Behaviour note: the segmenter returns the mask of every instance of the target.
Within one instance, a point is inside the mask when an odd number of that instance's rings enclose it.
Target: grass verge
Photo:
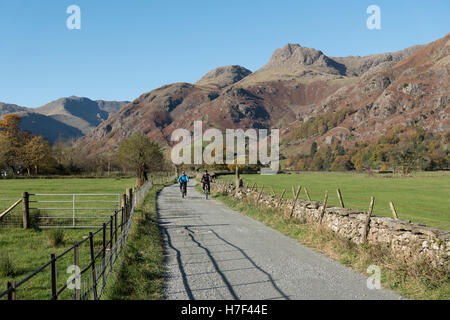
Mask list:
[[[105,299],[110,300],[158,300],[163,299],[164,265],[163,244],[157,220],[156,203],[156,198],[159,191],[165,186],[159,185],[155,185],[148,193],[142,205],[136,210],[130,236],[127,243],[127,247],[119,263],[113,272],[108,285]]]
[[[387,245],[357,245],[345,238],[340,236],[329,230],[286,218],[279,210],[258,205],[249,200],[240,200],[218,193],[213,193],[212,197],[222,202],[229,207],[265,224],[289,237],[297,240],[302,244],[314,249],[347,266],[365,275],[370,276],[367,272],[368,265],[378,265],[382,269],[381,282],[383,287],[390,289],[409,299],[433,300],[440,299],[450,300],[450,271],[446,268],[432,268],[428,261],[423,260],[413,263],[400,260],[392,255]]]

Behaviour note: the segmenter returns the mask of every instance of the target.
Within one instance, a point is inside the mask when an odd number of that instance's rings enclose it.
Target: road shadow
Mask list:
[[[185,216],[179,209],[178,211],[160,218],[161,207],[159,201],[156,201],[156,209],[158,213],[158,221],[161,234],[165,235],[164,247],[166,267],[171,266],[175,266],[175,262],[168,265],[168,258],[175,256],[176,266],[182,281],[184,291],[189,300],[195,300],[194,292],[198,291],[226,289],[233,300],[241,300],[236,288],[248,285],[266,283],[272,287],[277,293],[273,295],[271,299],[280,299],[289,300],[289,296],[282,291],[278,286],[270,273],[265,270],[254,261],[243,249],[222,237],[214,230],[218,227],[229,227],[232,225],[226,224],[208,224],[202,223],[196,224],[191,220],[185,225],[177,219],[191,219],[193,215],[187,213]],[[226,273],[230,271],[230,267],[226,268],[221,267],[221,263],[245,259],[252,267],[231,268],[232,271],[257,272],[261,273],[265,279],[260,281],[250,282],[248,278],[244,277],[234,284],[227,278]],[[207,274],[217,274],[220,278],[224,286],[215,286],[204,288],[192,288],[189,282],[189,276],[207,276]],[[181,246],[175,246],[178,237],[183,237],[191,242],[203,252],[207,259],[206,261],[184,261],[182,257],[202,254],[192,252],[183,255],[183,250],[193,248],[185,243]],[[194,264],[202,264],[209,263],[213,266],[214,270],[210,272],[187,274],[184,266]],[[214,255],[222,252],[233,252],[239,254],[235,259],[218,259]],[[166,296],[170,294],[178,294],[184,292],[165,292]],[[204,197],[191,196],[191,199],[199,198],[204,199]],[[184,232],[177,234],[175,230],[183,230]],[[211,249],[220,247],[219,251]],[[166,208],[162,212],[170,212]],[[175,254],[169,254],[170,249]],[[175,185],[170,188],[179,188]],[[195,215],[201,219],[201,215]],[[176,219],[176,221],[169,221],[172,219]],[[168,195],[173,197],[173,193]]]

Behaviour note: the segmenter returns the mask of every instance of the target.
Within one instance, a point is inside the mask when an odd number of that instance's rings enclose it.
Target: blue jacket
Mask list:
[[[178,179],[179,182],[186,182],[186,184],[189,180],[188,176],[187,175],[185,176],[181,175]]]

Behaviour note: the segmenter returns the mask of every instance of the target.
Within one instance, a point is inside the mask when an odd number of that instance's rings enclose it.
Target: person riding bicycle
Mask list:
[[[203,190],[205,191],[206,186],[209,193],[210,189],[210,183],[212,179],[208,172],[208,170],[205,170],[201,180],[201,182],[203,185]]]
[[[185,187],[186,193],[187,195],[187,184],[189,180],[188,176],[186,175],[185,171],[182,171],[182,173],[178,179],[178,180],[180,184],[180,189],[182,192],[182,188]]]

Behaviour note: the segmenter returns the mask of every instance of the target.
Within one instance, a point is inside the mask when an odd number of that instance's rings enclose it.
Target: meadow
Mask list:
[[[299,174],[281,174],[270,176],[264,176],[256,174],[248,175],[241,175],[246,185],[250,188],[255,183],[261,188],[263,184],[267,193],[272,193],[272,188],[276,195],[280,196],[283,190],[286,189],[285,198],[293,198],[292,187],[303,186],[299,198],[307,200],[304,188],[306,187],[310,196],[313,201],[323,201],[326,189],[329,193],[327,206],[340,206],[336,189],[340,189],[345,207],[350,209],[368,211],[371,196],[375,197],[374,215],[393,217],[388,202],[393,202],[397,211],[399,219],[415,222],[424,223],[432,227],[450,230],[450,172],[423,172],[404,177],[390,174],[381,174],[371,175],[360,173],[307,172]],[[234,176],[223,176],[220,179],[233,181]]]
[[[66,248],[73,246],[74,242],[82,240],[92,229],[64,229],[63,234],[63,241],[56,245],[51,243],[55,235],[55,229],[33,229],[24,230],[20,228],[0,227],[0,292],[6,289],[7,281],[12,280],[20,281],[33,271],[48,261],[51,253],[61,254]],[[31,193],[124,193],[126,189],[135,186],[135,178],[111,178],[75,179],[32,179],[0,180],[0,199],[19,199],[24,191]],[[47,299],[51,298],[50,285],[50,267],[17,290],[17,299]],[[59,287],[64,284],[67,279],[66,268],[74,262],[71,254],[58,265],[58,283]],[[89,260],[89,249],[85,247],[80,247],[80,265],[86,265]],[[0,203],[0,211],[4,210],[15,201],[5,200]],[[96,237],[95,242],[96,247],[101,245],[101,237]],[[66,289],[66,294],[61,298],[70,298],[71,291]]]
[[[136,178],[63,178],[59,179],[0,179],[0,199],[7,198],[19,198],[22,196],[22,192],[26,191],[30,193],[124,193],[126,188],[134,187]]]

